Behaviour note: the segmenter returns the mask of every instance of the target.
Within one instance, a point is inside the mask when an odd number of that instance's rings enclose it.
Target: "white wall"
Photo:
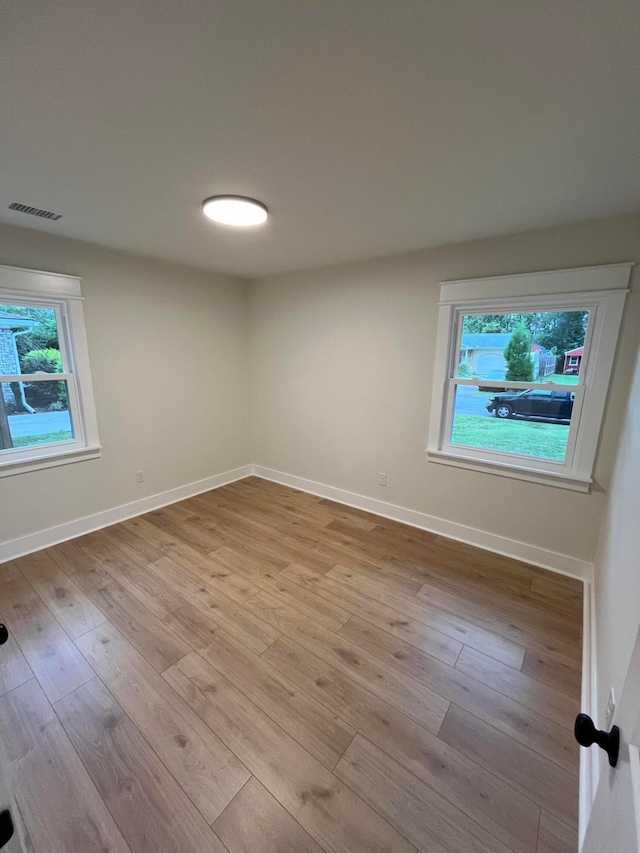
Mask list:
[[[247,284],[235,278],[152,260],[26,229],[0,225],[0,263],[82,276],[86,323],[101,442],[103,446],[103,458],[0,479],[0,543],[242,466],[250,463],[248,427]],[[146,483],[135,484],[135,471],[145,470]]]
[[[600,726],[604,726],[605,712],[609,691],[612,685],[619,700],[640,623],[640,357],[639,353],[625,421],[618,451],[609,498],[605,511],[595,559],[596,647],[596,664],[598,688],[597,719]]]
[[[259,465],[371,497],[587,561],[592,561],[627,394],[640,321],[640,292],[637,269],[632,276],[633,293],[629,296],[591,495],[428,463],[424,452],[430,404],[439,281],[640,259],[640,216],[625,216],[462,244],[371,261],[266,278],[252,283],[249,298],[251,363],[252,461]],[[387,472],[390,481],[386,489],[377,485],[378,472]]]
[[[632,260],[640,256],[640,217],[627,216],[446,247],[436,250],[265,279],[249,284],[228,277],[115,251],[22,228],[0,225],[0,263],[82,275],[88,336],[103,453],[102,459],[0,479],[0,543],[199,480],[253,462],[587,561],[592,560],[628,392],[640,323],[640,294],[635,270],[596,468],[596,484],[589,495],[428,463],[424,451],[431,394],[437,298],[440,280]],[[389,474],[388,488],[376,486],[379,470]],[[134,483],[137,469],[147,472],[144,485]]]

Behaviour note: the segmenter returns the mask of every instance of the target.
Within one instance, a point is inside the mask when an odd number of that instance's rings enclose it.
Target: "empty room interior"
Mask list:
[[[149,0],[83,3],[72,0],[6,0],[0,14],[0,850],[23,853],[639,853],[640,837],[640,9],[637,0],[397,0]]]

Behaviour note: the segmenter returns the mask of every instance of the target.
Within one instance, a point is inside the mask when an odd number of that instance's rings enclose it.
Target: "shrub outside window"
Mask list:
[[[441,287],[432,408],[427,452],[429,460],[585,491],[589,489],[631,265],[614,265],[444,283]]]
[[[66,276],[0,266],[0,477],[100,456],[89,366],[79,279]]]

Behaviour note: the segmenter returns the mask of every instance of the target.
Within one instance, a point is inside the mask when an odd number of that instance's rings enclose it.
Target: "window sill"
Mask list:
[[[102,449],[100,444],[89,447],[64,451],[52,452],[20,460],[15,460],[0,462],[0,478],[67,464],[100,458]]]
[[[437,463],[512,478],[585,493],[589,492],[592,481],[590,478],[571,477],[563,474],[540,470],[524,466],[520,467],[509,464],[477,459],[473,457],[467,457],[461,454],[451,454],[440,450],[426,449],[428,460]]]

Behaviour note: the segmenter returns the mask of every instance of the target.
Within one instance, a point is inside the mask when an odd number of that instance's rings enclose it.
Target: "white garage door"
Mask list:
[[[479,376],[484,376],[491,370],[505,370],[505,362],[503,356],[498,353],[485,353],[487,354],[480,355],[477,362],[478,366],[477,372]]]

